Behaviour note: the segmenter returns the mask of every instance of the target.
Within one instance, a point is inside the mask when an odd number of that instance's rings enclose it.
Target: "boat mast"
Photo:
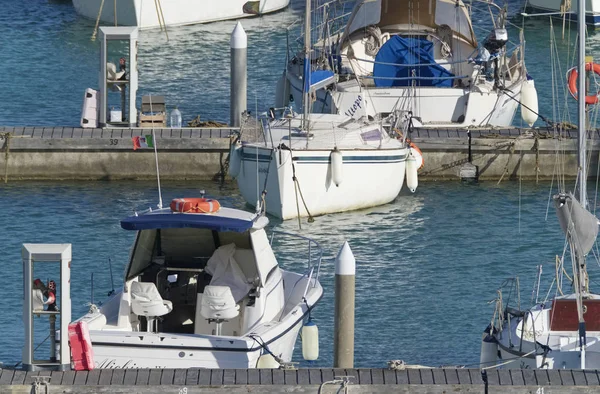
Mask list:
[[[586,87],[585,46],[586,40],[586,26],[585,22],[586,14],[585,0],[578,0],[578,27],[579,41],[577,70],[579,75],[578,82],[578,158],[580,202],[585,209],[587,209],[587,195],[586,185],[587,179],[586,156],[586,144],[587,140],[586,125],[586,107],[585,109]],[[585,286],[585,270],[586,256],[576,254],[576,258],[578,263],[577,272],[573,272],[576,277],[574,283],[576,286],[576,298],[577,304],[579,325],[578,329],[581,358],[581,369],[585,369],[586,355],[586,325],[583,315],[583,303],[582,296]]]
[[[304,127],[307,132],[309,129],[310,97],[310,84],[311,64],[311,60],[310,56],[311,52],[311,0],[306,0],[305,21],[304,46],[304,73],[303,77],[304,81],[303,94],[303,113]]]

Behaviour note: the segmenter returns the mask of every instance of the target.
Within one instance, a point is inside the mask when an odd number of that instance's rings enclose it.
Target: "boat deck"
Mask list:
[[[63,392],[124,392],[125,387],[136,392],[167,392],[165,386],[177,386],[187,393],[200,392],[202,387],[216,391],[220,388],[229,392],[238,392],[235,386],[250,393],[255,385],[260,392],[290,391],[301,392],[314,392],[317,386],[323,386],[334,392],[340,388],[342,378],[347,377],[352,392],[409,392],[413,393],[458,391],[465,392],[503,391],[516,392],[520,389],[537,390],[542,387],[551,387],[553,393],[588,392],[600,383],[598,370],[490,370],[445,368],[392,370],[388,369],[354,369],[311,368],[290,370],[274,369],[99,369],[91,371],[39,372],[27,372],[23,370],[5,369],[0,372],[0,392],[21,392],[18,387],[31,389],[36,381],[47,381],[52,392],[59,389]]]

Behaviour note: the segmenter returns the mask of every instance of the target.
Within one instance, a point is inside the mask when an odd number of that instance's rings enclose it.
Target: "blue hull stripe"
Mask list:
[[[406,160],[407,155],[391,155],[387,156],[343,156],[343,163],[391,163],[402,162]],[[330,156],[307,156],[305,157],[293,157],[293,161],[299,164],[305,164],[328,163],[330,162]],[[242,152],[242,161],[265,162],[271,162],[271,155],[257,154]]]

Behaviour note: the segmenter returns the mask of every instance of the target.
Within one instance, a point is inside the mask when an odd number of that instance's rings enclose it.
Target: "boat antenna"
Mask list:
[[[111,291],[109,291],[108,296],[110,296],[114,294],[115,293],[114,284],[113,274],[111,257],[109,256],[108,258],[109,268],[111,283]]]
[[[154,123],[152,122],[151,132],[152,134],[152,141],[154,149],[156,168],[157,180],[159,200],[158,207],[160,210],[163,206],[162,196],[161,189],[159,167],[157,152],[157,146],[154,128]],[[149,95],[149,98],[150,112],[153,113],[152,100],[152,95]]]

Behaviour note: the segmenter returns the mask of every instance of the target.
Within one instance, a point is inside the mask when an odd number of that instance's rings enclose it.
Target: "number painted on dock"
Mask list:
[[[119,141],[118,139],[110,139],[109,142],[110,140],[110,145],[117,145]]]
[[[184,388],[179,389],[178,393],[181,394],[187,394],[188,392],[188,391],[187,387],[182,387]]]

